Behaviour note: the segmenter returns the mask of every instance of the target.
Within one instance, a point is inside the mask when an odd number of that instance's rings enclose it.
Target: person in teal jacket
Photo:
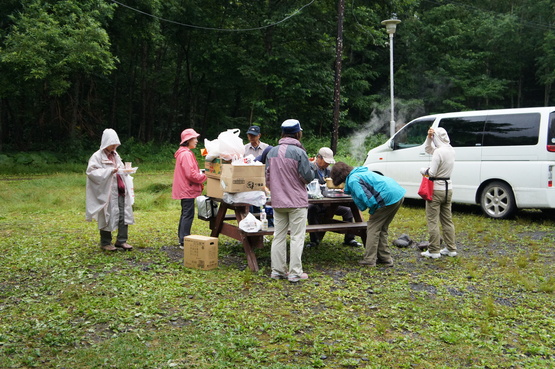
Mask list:
[[[391,268],[394,263],[388,245],[388,228],[403,202],[406,190],[391,178],[380,175],[371,171],[366,167],[360,167],[354,168],[343,162],[337,162],[332,168],[330,175],[336,187],[345,181],[344,192],[352,196],[354,202],[361,211],[369,210],[370,216],[367,227],[367,237],[364,256],[359,264],[373,267],[380,263]]]

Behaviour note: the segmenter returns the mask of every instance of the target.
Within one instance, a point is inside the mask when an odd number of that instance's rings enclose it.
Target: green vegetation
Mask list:
[[[420,115],[449,111],[553,105],[555,73],[555,13],[550,0],[488,1],[462,0],[453,1],[343,1],[341,84],[340,109],[334,112],[338,25],[338,0],[291,0],[287,1],[155,0],[3,0],[0,5],[0,150],[44,150],[71,144],[78,140],[96,140],[106,126],[113,128],[124,138],[132,137],[141,142],[175,142],[183,128],[191,127],[211,138],[227,128],[240,128],[244,133],[251,124],[262,125],[265,138],[279,134],[279,123],[288,118],[298,118],[310,135],[331,139],[332,131],[342,135],[362,130],[369,121],[374,121],[376,132],[387,132],[390,120],[388,35],[381,21],[395,15],[402,21],[396,29],[394,46],[395,118],[400,125]],[[338,128],[333,125],[335,113],[340,116]]]
[[[358,265],[362,250],[342,246],[340,235],[327,234],[320,248],[307,250],[303,256],[304,268],[311,278],[297,285],[269,279],[269,242],[257,253],[261,269],[257,274],[247,270],[241,244],[224,236],[219,239],[219,269],[211,271],[185,270],[175,238],[180,205],[170,197],[172,172],[140,168],[135,176],[136,196],[136,224],[130,227],[130,243],[136,247],[132,252],[105,253],[99,250],[97,224],[84,222],[84,202],[85,174],[62,170],[55,174],[0,177],[0,367],[5,368],[336,368],[542,368],[555,367],[554,271],[554,221],[535,211],[520,212],[514,220],[500,221],[482,217],[476,207],[456,207],[454,214],[460,257],[423,261],[415,248],[393,249],[396,267],[369,269]],[[418,242],[427,238],[422,204],[407,201],[390,227],[390,240],[405,232]],[[193,233],[209,235],[208,223],[195,219]]]

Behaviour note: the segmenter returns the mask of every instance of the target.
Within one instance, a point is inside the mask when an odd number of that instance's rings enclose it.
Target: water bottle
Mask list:
[[[273,219],[273,209],[271,206],[267,205],[266,204],[264,208],[266,215],[266,219],[268,219],[268,222],[269,226],[273,227],[274,226]]]
[[[266,212],[265,211],[261,211],[260,214],[261,226],[261,230],[263,231],[267,231],[268,229],[268,221],[266,216]]]

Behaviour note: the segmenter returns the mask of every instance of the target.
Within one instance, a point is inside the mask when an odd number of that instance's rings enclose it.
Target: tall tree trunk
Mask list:
[[[75,134],[76,136],[75,129],[76,125],[79,119],[80,100],[81,78],[82,77],[78,76],[75,78],[74,85],[72,107],[70,120],[68,124],[68,136],[71,140],[75,139]]]
[[[330,147],[334,153],[336,152],[338,140],[338,134],[340,114],[340,106],[341,100],[340,96],[341,76],[342,63],[343,41],[343,30],[344,0],[339,0],[338,7],[337,34],[336,51],[335,72],[334,95],[333,124],[331,143]]]

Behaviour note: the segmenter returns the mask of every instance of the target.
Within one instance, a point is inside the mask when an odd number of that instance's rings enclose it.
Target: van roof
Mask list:
[[[433,114],[422,116],[415,119],[436,118],[454,117],[469,116],[476,116],[498,114],[517,114],[521,113],[542,112],[550,112],[555,111],[555,105],[550,107],[541,107],[521,108],[499,109],[467,111],[456,112]]]

